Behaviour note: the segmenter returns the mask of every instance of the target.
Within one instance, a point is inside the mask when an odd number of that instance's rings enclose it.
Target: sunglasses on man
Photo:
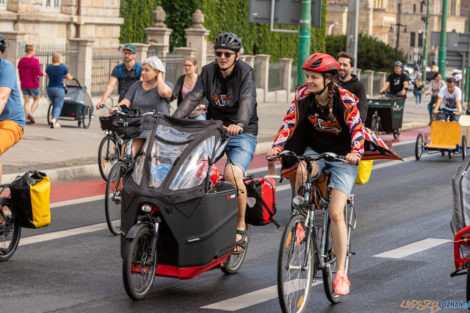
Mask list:
[[[215,54],[217,57],[221,57],[223,54],[225,57],[226,58],[230,58],[230,56],[236,54],[232,52],[223,52],[217,51],[216,53],[215,51]]]

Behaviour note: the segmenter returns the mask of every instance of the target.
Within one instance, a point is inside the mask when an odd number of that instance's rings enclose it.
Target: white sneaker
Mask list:
[[[61,126],[59,123],[55,122],[53,124],[53,128],[56,129],[56,128],[60,128]]]
[[[54,124],[56,123],[56,119],[54,118],[51,119],[50,127],[53,128],[54,128]]]

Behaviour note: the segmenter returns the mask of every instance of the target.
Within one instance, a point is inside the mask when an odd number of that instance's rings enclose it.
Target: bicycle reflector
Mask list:
[[[292,202],[295,208],[297,208],[301,206],[304,202],[304,198],[303,197],[298,195],[293,198]]]
[[[159,210],[156,205],[147,203],[142,203],[140,207],[141,212],[146,213],[154,213],[159,212]]]

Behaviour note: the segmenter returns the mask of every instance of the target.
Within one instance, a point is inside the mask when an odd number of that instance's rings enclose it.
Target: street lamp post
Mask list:
[[[398,49],[399,45],[400,31],[400,27],[402,27],[403,25],[404,29],[403,32],[406,33],[407,31],[407,25],[401,24],[402,23],[398,23],[396,24],[392,24],[390,27],[390,32],[393,33],[393,28],[394,26],[397,27],[397,35],[395,51],[396,49],[396,55],[395,60],[398,60]]]
[[[423,65],[422,71],[423,83],[427,82],[426,81],[426,71],[428,55],[427,49],[428,43],[428,38],[429,10],[429,0],[426,0],[426,8],[425,27],[425,32],[424,37],[425,35],[425,40],[423,50],[423,62],[422,67]]]

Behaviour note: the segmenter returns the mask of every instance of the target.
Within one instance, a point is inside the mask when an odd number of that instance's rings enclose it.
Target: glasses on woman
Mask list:
[[[223,54],[225,57],[226,58],[230,58],[230,56],[236,54],[232,52],[223,52],[217,51],[216,53],[215,51],[215,54],[217,57],[221,57]]]
[[[184,67],[191,67],[194,65],[192,64],[184,64]]]

